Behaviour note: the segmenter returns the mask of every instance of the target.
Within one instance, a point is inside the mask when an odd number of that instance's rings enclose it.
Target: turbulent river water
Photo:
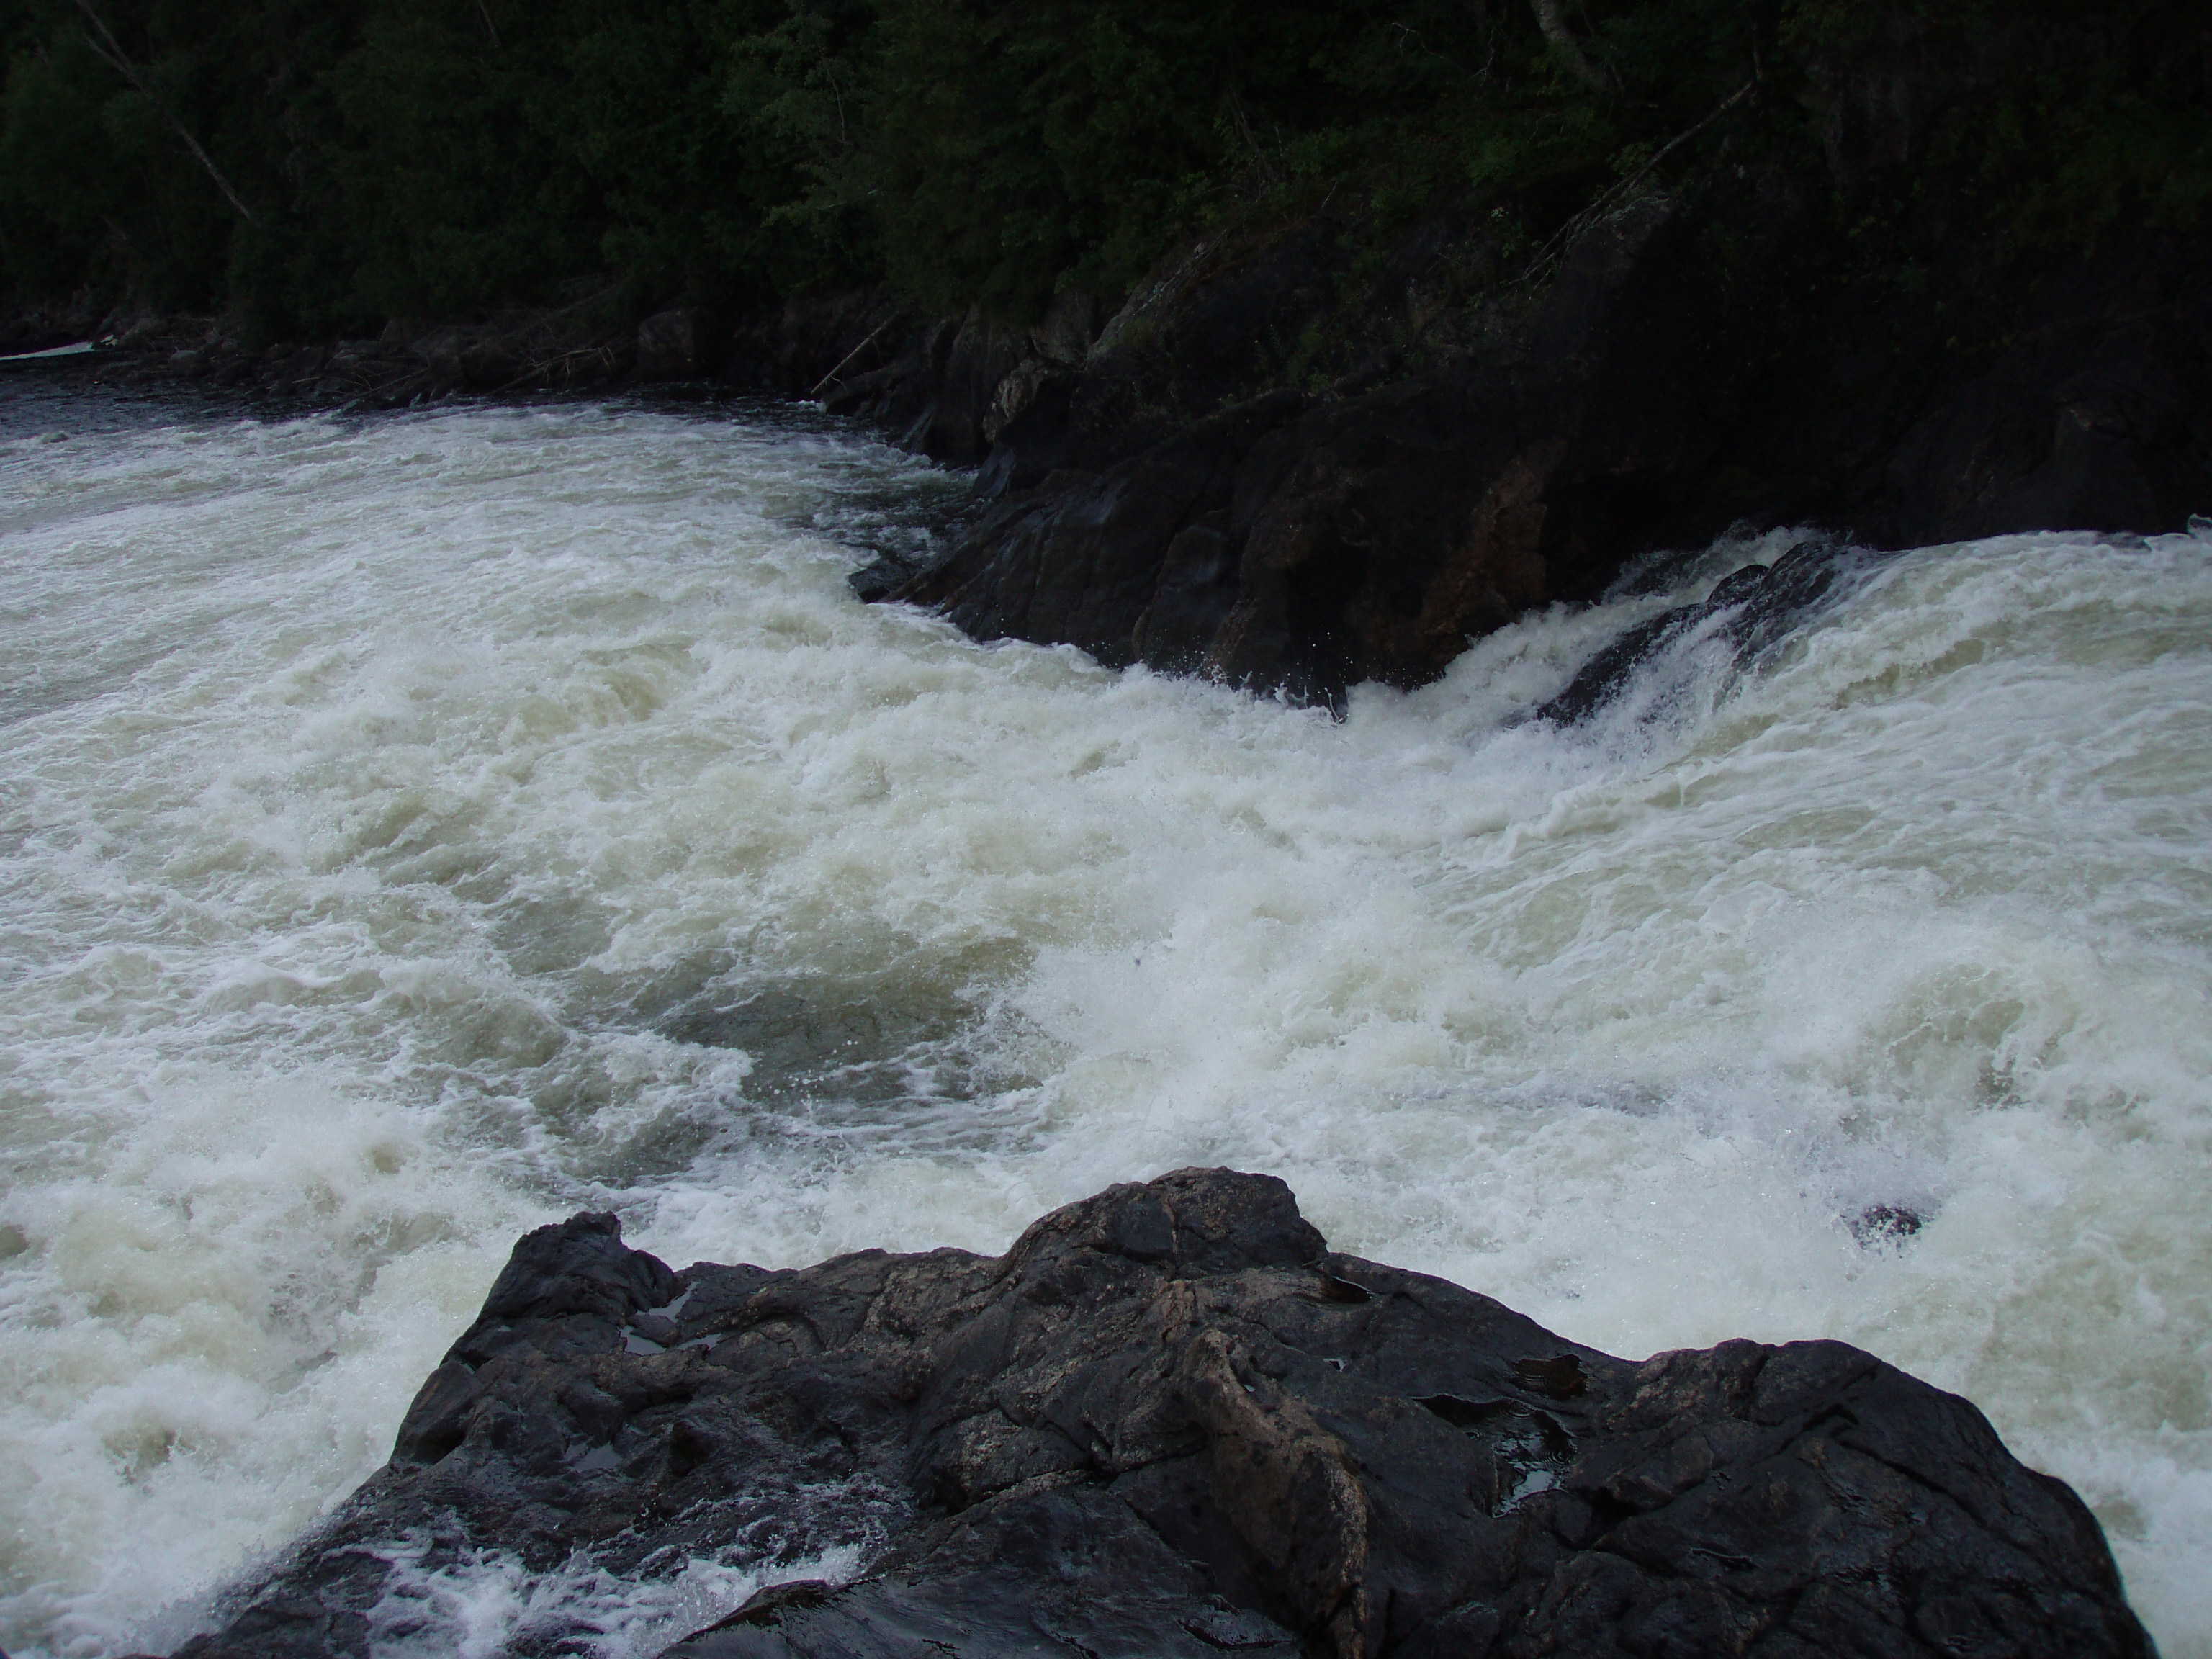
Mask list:
[[[1727,1338],[1842,1337],[1975,1401],[2021,1455],[2083,1491],[2169,1659],[2212,1651],[2212,537],[2022,536],[1914,552],[1869,568],[1759,663],[1681,654],[1582,727],[1526,718],[1608,639],[1789,540],[1723,544],[1640,593],[1540,616],[1480,642],[1422,691],[1356,690],[1346,720],[1025,644],[976,645],[927,614],[856,603],[844,579],[871,546],[923,536],[964,486],[865,437],[800,416],[581,404],[273,421],[79,395],[0,404],[0,1636],[12,1654],[104,1656],[178,1640],[221,1583],[307,1524],[383,1460],[402,1409],[526,1225],[604,1206],[661,1256],[797,1264],[861,1246],[999,1248],[1044,1207],[1178,1165],[1224,1164],[1282,1175],[1337,1247],[1460,1279],[1582,1340],[1631,1356]],[[642,1654],[744,1586],[693,1574],[683,1607],[597,1582],[605,1656]],[[451,1652],[489,1654],[539,1587],[493,1569],[458,1598]]]

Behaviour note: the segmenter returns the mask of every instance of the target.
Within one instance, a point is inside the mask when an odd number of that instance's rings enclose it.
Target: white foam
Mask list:
[[[1421,692],[1360,689],[1346,721],[1030,646],[976,646],[928,617],[853,602],[831,528],[945,483],[880,447],[793,430],[573,408],[159,430],[82,444],[0,444],[16,505],[0,589],[0,656],[10,661],[0,867],[0,1643],[12,1653],[106,1655],[311,1519],[380,1460],[410,1391],[470,1313],[515,1231],[573,1206],[611,1204],[665,1256],[795,1263],[860,1245],[1000,1247],[1042,1207],[1184,1163],[1279,1172],[1339,1246],[1462,1279],[1581,1339],[1628,1353],[1729,1337],[1843,1336],[1975,1399],[2022,1452],[2081,1486],[2111,1528],[2136,1599],[2169,1656],[2212,1656],[2197,1565],[2212,1545],[2212,1239],[2202,1179],[2211,1091],[2212,565],[2203,541],[2014,537],[1899,559],[1747,678],[1711,659],[1573,732],[1512,721],[1662,595],[1537,617],[1484,641]],[[455,1603],[520,1608],[538,1595],[493,1562]],[[1848,1221],[1875,1205],[1924,1217],[1917,1234],[1854,1236]],[[1717,549],[1687,591],[1787,541]]]
[[[404,1540],[385,1556],[392,1569],[383,1599],[369,1613],[369,1648],[374,1659],[498,1659],[517,1642],[593,1659],[650,1659],[675,1640],[723,1619],[765,1585],[802,1580],[848,1583],[862,1565],[858,1547],[839,1547],[811,1558],[767,1564],[738,1552],[690,1557],[645,1577],[617,1576],[581,1553],[552,1572],[533,1572],[512,1553],[470,1549],[448,1564],[429,1567],[428,1540]]]

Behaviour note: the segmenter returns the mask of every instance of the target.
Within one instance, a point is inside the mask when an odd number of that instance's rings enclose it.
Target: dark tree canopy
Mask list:
[[[0,26],[0,290],[9,304],[222,311],[268,334],[372,330],[391,317],[464,319],[520,306],[749,306],[810,289],[882,283],[927,306],[1033,315],[1065,286],[1115,292],[1197,228],[1285,219],[1331,201],[1378,227],[1440,208],[1505,216],[1536,243],[1621,179],[1692,162],[1707,116],[1729,104],[1729,143],[1800,153],[1812,170],[1839,114],[1823,91],[1869,58],[1917,53],[1975,92],[1971,118],[1922,111],[1928,134],[1896,176],[1836,185],[1838,210],[1883,258],[1906,263],[1901,220],[2024,249],[2091,240],[2118,218],[2197,227],[2212,194],[2212,34],[2187,0],[1353,0],[1256,7],[1224,0],[21,0]]]

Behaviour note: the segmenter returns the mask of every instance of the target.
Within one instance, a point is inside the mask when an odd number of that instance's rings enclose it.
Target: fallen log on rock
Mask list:
[[[525,1237],[472,1325],[408,1411],[390,1464],[264,1579],[232,1597],[227,1628],[186,1643],[179,1659],[363,1655],[391,1638],[395,1575],[496,1548],[544,1572],[580,1561],[644,1582],[704,1553],[753,1547],[768,1589],[666,1650],[666,1659],[804,1659],[899,1655],[1476,1659],[1480,1656],[2150,1656],[2096,1522],[2069,1487],[2016,1462],[1976,1408],[1839,1342],[1731,1343],[1630,1363],[1561,1339],[1489,1298],[1446,1282],[1333,1252],[1273,1177],[1194,1169],[1112,1189],[1036,1221],[1005,1255],[858,1253],[795,1272],[701,1264],[679,1273],[623,1243],[613,1217],[586,1214]],[[799,1566],[842,1544],[860,1575],[835,1583]],[[543,1626],[507,1652],[588,1652]]]

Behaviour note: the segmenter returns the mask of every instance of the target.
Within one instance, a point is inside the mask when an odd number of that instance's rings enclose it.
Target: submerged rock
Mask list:
[[[857,1253],[798,1272],[702,1265],[679,1273],[623,1244],[613,1217],[583,1214],[525,1237],[472,1324],[406,1413],[392,1462],[264,1578],[232,1596],[227,1627],[179,1650],[189,1659],[364,1654],[392,1637],[400,1580],[495,1548],[544,1571],[586,1559],[613,1575],[664,1578],[693,1556],[746,1546],[773,1583],[728,1617],[667,1649],[668,1659],[809,1659],[888,1654],[1358,1656],[1818,1655],[2149,1656],[2097,1524],[2069,1488],[2015,1462],[1975,1407],[1839,1342],[1731,1343],[1630,1363],[1564,1340],[1489,1298],[1443,1281],[1333,1252],[1273,1177],[1194,1169],[1113,1189],[1041,1218],[1005,1255]],[[868,1551],[860,1578],[832,1583],[801,1565],[840,1542]],[[584,1651],[543,1625],[507,1652]]]

